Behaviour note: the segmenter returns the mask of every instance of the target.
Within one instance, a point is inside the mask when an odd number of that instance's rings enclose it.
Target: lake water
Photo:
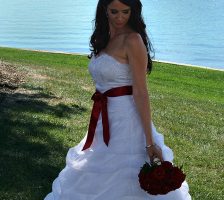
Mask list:
[[[147,25],[147,30],[150,38],[155,50],[155,59],[158,60],[197,65],[221,69],[224,69],[224,1],[222,0],[163,0],[142,0],[143,6],[143,15]],[[97,0],[7,0],[0,0],[0,46],[4,46],[42,50],[71,52],[84,53],[89,53],[89,39],[92,32],[92,21],[94,17]]]

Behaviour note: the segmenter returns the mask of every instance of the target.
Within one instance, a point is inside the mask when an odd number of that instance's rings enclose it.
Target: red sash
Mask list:
[[[121,87],[113,88],[103,93],[100,93],[97,89],[96,91],[91,98],[94,102],[91,115],[88,132],[87,139],[83,148],[82,151],[89,148],[91,145],[94,137],[95,131],[100,113],[102,110],[102,116],[103,132],[103,136],[105,144],[108,146],[110,137],[109,128],[108,116],[107,107],[107,97],[114,97],[126,95],[131,95],[132,93],[132,86],[123,86]]]

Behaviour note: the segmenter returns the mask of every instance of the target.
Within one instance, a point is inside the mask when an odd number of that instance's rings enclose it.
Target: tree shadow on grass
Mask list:
[[[45,195],[49,192],[52,182],[61,170],[64,165],[65,157],[68,147],[64,146],[58,139],[49,133],[60,130],[62,133],[65,128],[63,124],[55,122],[63,118],[69,118],[73,115],[80,115],[87,110],[86,108],[75,105],[66,105],[62,103],[53,106],[48,104],[47,100],[55,99],[55,95],[42,93],[44,92],[39,89],[32,94],[0,91],[0,174],[0,199],[9,199],[38,200],[43,199]],[[58,120],[52,120],[56,118]]]

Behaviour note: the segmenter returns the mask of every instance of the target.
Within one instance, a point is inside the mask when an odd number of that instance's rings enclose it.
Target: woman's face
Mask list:
[[[107,9],[109,24],[110,24],[115,28],[123,28],[127,23],[130,17],[131,13],[131,8],[128,6],[122,3],[118,0],[114,0],[108,5]]]

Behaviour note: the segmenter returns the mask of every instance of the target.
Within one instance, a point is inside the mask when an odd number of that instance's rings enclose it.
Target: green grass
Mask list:
[[[42,199],[51,189],[52,182],[65,165],[65,157],[69,148],[76,145],[82,138],[86,132],[90,115],[92,103],[90,99],[94,89],[94,85],[88,72],[88,58],[83,56],[36,52],[7,48],[0,48],[0,59],[17,66],[17,70],[25,74],[25,81],[15,93],[11,94],[0,93],[0,200],[36,200]],[[154,123],[159,131],[165,135],[165,141],[173,150],[175,154],[175,163],[184,165],[184,171],[186,172],[191,194],[194,200],[222,200],[224,195],[223,188],[224,177],[223,170],[224,157],[223,153],[224,143],[224,72],[160,63],[154,63],[154,69],[151,75],[147,77]]]

